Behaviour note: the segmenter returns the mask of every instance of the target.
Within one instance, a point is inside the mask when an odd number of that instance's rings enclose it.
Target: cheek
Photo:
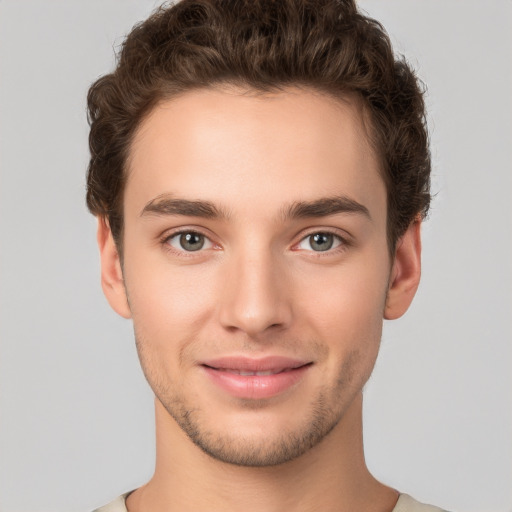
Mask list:
[[[333,267],[322,273],[322,275],[314,274],[307,275],[302,284],[303,290],[302,294],[307,300],[301,301],[303,307],[309,309],[311,317],[318,319],[318,324],[329,329],[355,330],[361,332],[371,325],[382,323],[387,290],[388,276],[388,270],[386,266],[379,265],[372,262],[359,261],[349,265],[341,265],[337,268]]]
[[[201,277],[191,272],[171,272],[168,266],[143,266],[126,268],[126,284],[132,316],[138,354],[144,374],[157,396],[165,401],[175,399],[174,390],[179,389],[179,381],[174,381],[184,365],[191,364],[190,351],[195,347],[209,317],[212,303],[210,299],[211,295]],[[140,268],[140,272],[130,271]],[[189,392],[194,387],[189,386]]]
[[[168,344],[169,340],[177,341],[187,338],[193,338],[211,315],[211,311],[215,304],[215,285],[211,270],[200,265],[194,266],[172,267],[164,261],[143,262],[135,257],[125,264],[125,282],[130,306],[134,323],[138,332],[146,338],[150,339],[152,344]]]
[[[309,290],[309,294],[303,293],[309,299],[301,302],[302,317],[313,330],[312,334],[328,346],[330,363],[332,372],[351,372],[348,367],[340,370],[340,365],[358,366],[358,373],[368,377],[377,356],[381,338],[383,317],[387,290],[388,270],[387,266],[361,260],[352,264],[330,269],[324,273],[321,281],[309,277],[303,283],[303,290]]]

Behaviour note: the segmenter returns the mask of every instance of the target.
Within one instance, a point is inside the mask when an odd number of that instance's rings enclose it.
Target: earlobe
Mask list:
[[[120,315],[125,318],[131,318],[131,313],[127,298],[119,253],[113,238],[110,228],[106,219],[102,217],[98,217],[97,241],[99,246],[101,266],[101,282],[103,291],[111,307]]]
[[[417,220],[412,223],[398,242],[395,254],[388,291],[384,313],[384,318],[389,320],[398,318],[406,312],[410,305],[418,288],[421,272],[421,235],[420,233],[421,221]]]

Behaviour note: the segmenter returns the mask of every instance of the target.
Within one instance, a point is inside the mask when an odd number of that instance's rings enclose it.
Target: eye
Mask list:
[[[340,237],[332,233],[326,232],[316,232],[318,233],[313,233],[301,240],[297,247],[304,250],[311,250],[317,252],[324,252],[342,245],[343,241]]]
[[[207,237],[200,233],[193,231],[183,231],[175,234],[166,239],[166,243],[176,250],[180,251],[193,252],[213,247],[212,242]]]

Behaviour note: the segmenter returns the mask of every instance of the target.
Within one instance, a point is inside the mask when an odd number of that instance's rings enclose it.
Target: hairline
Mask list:
[[[305,91],[334,100],[334,102],[344,104],[352,107],[358,115],[359,124],[363,132],[365,143],[369,151],[372,151],[376,160],[379,174],[383,181],[386,191],[386,236],[390,256],[393,257],[396,246],[400,237],[392,241],[389,230],[390,226],[389,206],[389,178],[385,170],[385,159],[379,146],[375,131],[369,106],[359,91],[328,88],[321,85],[306,81],[296,81],[284,82],[276,80],[274,84],[252,84],[243,79],[231,78],[215,80],[207,84],[191,85],[172,87],[172,82],[162,85],[142,112],[127,142],[123,167],[121,171],[122,175],[122,187],[117,206],[120,220],[120,227],[118,235],[114,241],[121,259],[123,259],[124,220],[125,192],[127,183],[130,175],[134,144],[145,124],[155,111],[164,103],[175,100],[197,91],[217,91],[231,93],[242,96],[251,95],[258,97],[274,93],[301,92]]]

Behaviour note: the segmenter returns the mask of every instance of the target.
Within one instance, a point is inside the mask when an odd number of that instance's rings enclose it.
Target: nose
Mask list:
[[[283,262],[277,262],[268,249],[257,252],[253,251],[249,254],[233,256],[226,263],[226,274],[225,285],[221,293],[219,304],[220,322],[225,329],[232,331],[241,331],[251,337],[255,337],[273,329],[285,328],[289,325],[292,317],[292,310],[290,298],[290,290],[286,282],[285,274],[282,267]]]

